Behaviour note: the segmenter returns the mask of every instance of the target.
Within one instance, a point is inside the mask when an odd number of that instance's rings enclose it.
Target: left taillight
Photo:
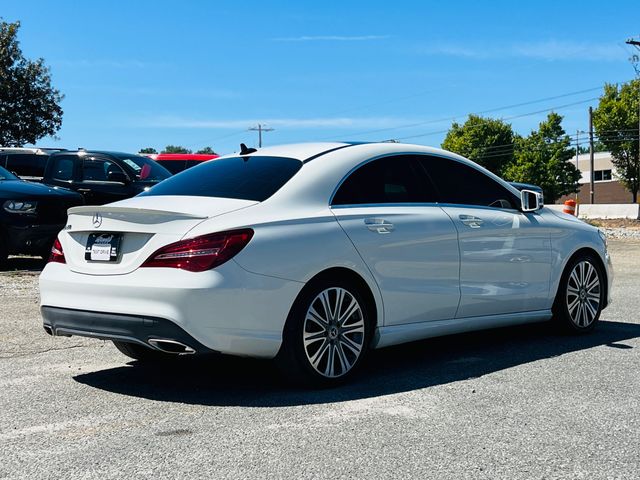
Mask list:
[[[56,238],[52,247],[48,262],[61,263],[66,263],[66,261],[62,246],[58,238]]]
[[[201,236],[175,242],[159,249],[144,262],[140,267],[155,267],[176,268],[196,272],[200,272],[212,269],[226,262],[242,250],[250,241],[254,233],[252,229],[240,229]]]

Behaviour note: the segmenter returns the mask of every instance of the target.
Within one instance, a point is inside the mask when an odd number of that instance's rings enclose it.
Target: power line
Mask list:
[[[603,89],[602,86],[591,88],[562,94],[513,104],[500,107],[496,107],[476,112],[472,112],[472,114],[479,115],[520,107],[557,99],[581,94]],[[394,127],[389,127],[353,133],[351,136],[358,136],[395,130],[409,128],[447,121],[450,121],[455,118],[468,115],[468,114],[443,117],[442,118],[408,124],[401,125]],[[325,137],[322,139],[328,139],[334,137]]]

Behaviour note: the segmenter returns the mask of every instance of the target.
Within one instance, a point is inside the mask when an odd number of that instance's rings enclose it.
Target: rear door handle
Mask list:
[[[470,215],[459,215],[459,218],[463,224],[470,227],[471,228],[480,228],[481,226],[484,222],[481,218]]]
[[[87,193],[91,192],[91,189],[85,188],[79,188],[78,187],[77,192],[82,193]]]
[[[364,222],[366,226],[370,231],[375,232],[381,234],[387,234],[392,232],[396,227],[390,222],[380,218],[365,218]]]

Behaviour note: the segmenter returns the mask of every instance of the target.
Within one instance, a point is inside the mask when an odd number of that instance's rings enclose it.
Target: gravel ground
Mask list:
[[[543,324],[434,339],[375,352],[361,376],[352,385],[318,392],[295,389],[281,383],[270,363],[230,358],[192,359],[153,368],[140,368],[118,353],[110,343],[76,338],[50,338],[42,332],[36,285],[38,264],[25,258],[12,261],[18,271],[0,273],[0,437],[0,478],[40,479],[175,478],[488,478],[522,479],[539,478],[637,478],[640,470],[640,303],[638,273],[640,266],[640,242],[611,240],[610,245],[616,271],[613,304],[606,309],[596,332],[578,337],[559,335]]]

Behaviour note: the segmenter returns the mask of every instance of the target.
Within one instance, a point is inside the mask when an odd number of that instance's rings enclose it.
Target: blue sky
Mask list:
[[[308,2],[252,1],[111,1],[107,2],[1,0],[0,15],[7,21],[21,20],[20,41],[26,56],[44,58],[51,67],[54,85],[65,94],[63,126],[56,139],[42,139],[42,146],[82,147],[136,151],[141,147],[179,144],[194,149],[209,145],[221,153],[237,151],[239,143],[257,144],[257,135],[245,130],[260,121],[276,129],[264,135],[265,145],[329,139],[374,140],[397,138],[420,144],[439,145],[452,120],[463,121],[468,113],[493,110],[486,115],[507,119],[520,133],[528,133],[546,114],[527,114],[555,107],[565,118],[565,128],[572,133],[588,127],[587,108],[601,92],[592,89],[634,77],[624,39],[640,34],[640,5],[637,1],[597,2],[566,2],[539,0],[535,2],[336,1]],[[527,103],[555,96],[559,98]]]

